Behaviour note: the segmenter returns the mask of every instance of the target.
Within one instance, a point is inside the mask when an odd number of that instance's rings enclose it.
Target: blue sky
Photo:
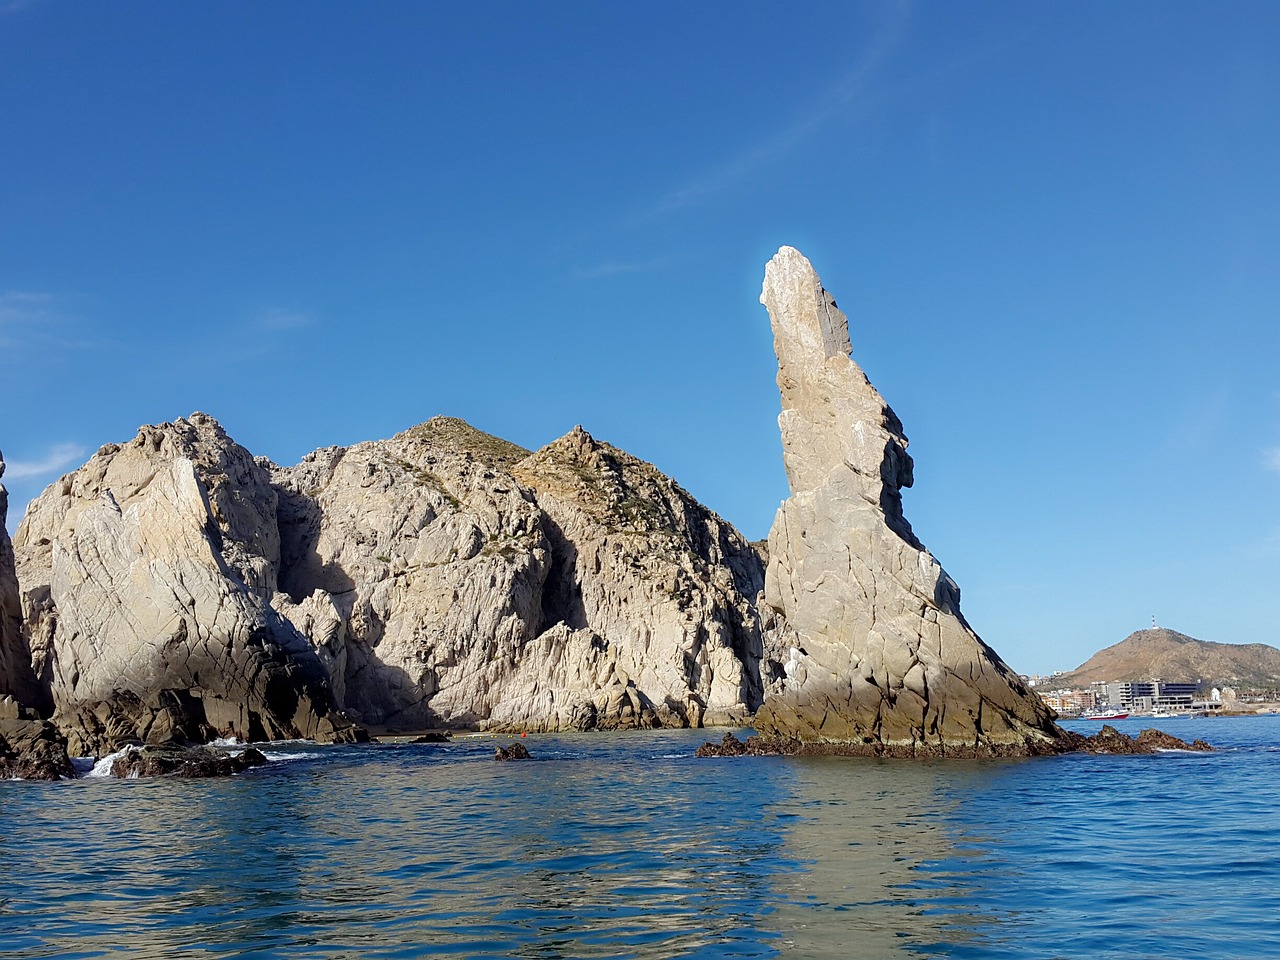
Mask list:
[[[764,262],[784,242],[807,254],[850,318],[854,355],[903,419],[918,468],[906,515],[963,590],[966,616],[1017,670],[1066,669],[1152,620],[1210,641],[1280,643],[1274,608],[1280,564],[1280,66],[1280,5],[1272,3],[553,3],[76,3],[0,0],[0,438],[14,510],[105,442],[128,440],[139,426],[205,410],[251,451],[291,464],[316,447],[388,436],[435,414],[450,414],[533,449],[577,425],[659,466],[753,538],[764,538],[786,487],[775,420],[778,407],[768,317],[757,302]]]

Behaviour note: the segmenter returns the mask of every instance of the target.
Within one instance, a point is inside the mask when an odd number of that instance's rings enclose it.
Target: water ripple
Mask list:
[[[694,760],[690,753],[705,735],[686,731],[530,738],[533,763],[493,763],[494,738],[461,738],[451,744],[318,748],[308,744],[272,745],[283,761],[226,781],[84,781],[52,785],[0,783],[0,867],[6,878],[0,909],[0,954],[6,957],[281,958],[517,957],[521,958],[1010,957],[1153,958],[1185,953],[1216,957],[1280,955],[1275,882],[1280,875],[1280,722],[1215,719],[1169,731],[1224,742],[1230,749],[1207,755],[1172,753],[1139,758],[1078,756],[1014,762],[911,763],[827,758]]]

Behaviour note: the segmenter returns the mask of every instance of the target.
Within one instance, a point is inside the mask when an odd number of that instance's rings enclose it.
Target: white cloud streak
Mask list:
[[[1280,473],[1280,447],[1274,447],[1264,451],[1262,461],[1265,468],[1272,471]]]
[[[812,135],[863,94],[877,71],[899,44],[909,18],[910,4],[902,3],[897,5],[893,16],[877,33],[858,63],[842,79],[819,98],[819,106],[793,124],[758,145],[731,158],[662,198],[654,208],[636,219],[637,223],[647,222],[691,206],[714,194],[744,181],[757,171],[779,160]]]
[[[26,481],[56,474],[60,475],[65,469],[81,460],[86,452],[85,447],[72,443],[62,443],[51,447],[40,459],[6,461],[3,479],[9,481]]]
[[[267,310],[257,318],[257,325],[262,331],[277,332],[295,330],[309,327],[315,322],[313,316],[303,311],[279,308]]]

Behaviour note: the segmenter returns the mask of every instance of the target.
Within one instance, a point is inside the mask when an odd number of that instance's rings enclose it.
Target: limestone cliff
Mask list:
[[[436,725],[541,730],[740,722],[760,703],[760,630],[753,604],[764,582],[761,561],[735,531],[652,467],[593,439],[579,428],[534,454],[450,418],[439,417],[388,440],[318,451],[293,468],[275,468],[284,548],[277,609],[310,636],[329,668],[332,685],[349,712],[368,724],[406,729]]]
[[[593,652],[591,659],[611,670],[615,684],[640,694],[640,714],[651,709],[662,724],[742,724],[764,695],[758,669],[764,646],[755,602],[763,589],[763,565],[739,533],[652,466],[591,437],[579,427],[513,467],[513,474],[533,492],[546,517],[552,564],[542,602],[545,622],[567,631]]]
[[[22,708],[47,713],[49,708],[47,692],[37,681],[31,666],[30,650],[25,636],[13,546],[6,527],[8,504],[8,495],[4,485],[0,483],[0,699],[8,698],[0,706],[0,717],[18,718]],[[0,478],[5,473],[5,462],[0,452]]]
[[[111,444],[34,501],[17,534],[17,564],[31,661],[52,696],[55,722],[71,736],[73,751],[100,754],[123,741],[350,736],[348,716],[371,726],[404,729],[442,726],[550,730],[745,722],[761,701],[762,630],[756,610],[765,581],[761,559],[736,531],[651,466],[576,430],[534,454],[443,416],[384,441],[321,449],[290,469],[254,458],[208,416],[143,428],[128,445]]]
[[[972,630],[959,609],[959,590],[913,532],[902,513],[901,488],[912,485],[913,465],[900,421],[852,359],[847,321],[800,252],[784,246],[767,266],[761,299],[770,315],[778,360],[783,455],[792,495],[779,509],[769,537],[766,602],[781,615],[791,636],[783,685],[768,697],[755,722],[762,734],[835,744],[872,753],[965,754],[1037,752],[1060,738],[1050,711]]]
[[[86,465],[53,485],[32,504],[16,534],[18,573],[34,665],[54,701],[54,721],[68,734],[73,752],[101,754],[127,740],[200,740],[223,734],[249,739],[300,737],[331,739],[351,736],[350,722],[335,709],[323,669],[306,638],[270,607],[279,555],[276,497],[266,472],[210,418],[197,413],[188,420],[145,428],[129,444],[104,446]]]

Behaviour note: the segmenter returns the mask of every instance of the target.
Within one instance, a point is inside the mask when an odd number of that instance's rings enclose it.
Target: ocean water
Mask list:
[[[1223,748],[1214,754],[1165,753],[1146,757],[1071,756],[1014,761],[918,762],[836,758],[694,759],[692,749],[720,731],[666,731],[528,738],[532,762],[493,762],[494,738],[465,738],[448,745],[271,746],[276,763],[224,781],[86,779],[56,784],[0,783],[0,958],[38,958],[785,957],[1280,958],[1280,717],[1157,721],[1186,740],[1200,735]],[[1136,733],[1140,720],[1115,724]]]

